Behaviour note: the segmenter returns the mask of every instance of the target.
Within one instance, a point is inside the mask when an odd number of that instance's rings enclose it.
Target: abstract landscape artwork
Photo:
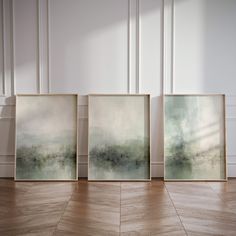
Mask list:
[[[89,95],[89,157],[88,180],[150,180],[150,131],[149,106],[150,100],[149,95]]]
[[[77,180],[77,99],[77,95],[16,95],[16,153],[15,176],[15,180]]]
[[[225,99],[224,95],[166,95],[164,98],[164,144],[165,172],[164,176],[165,180],[221,180],[223,181],[227,179],[226,168],[225,132]]]

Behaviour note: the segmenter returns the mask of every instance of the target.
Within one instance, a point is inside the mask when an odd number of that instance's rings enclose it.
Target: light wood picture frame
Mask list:
[[[225,108],[225,95],[221,94],[166,94],[163,99],[164,115],[164,181],[227,181],[227,166],[226,143],[226,131]]]
[[[88,118],[89,116],[88,125],[88,181],[150,181],[151,179],[150,127],[150,94],[90,94],[88,97]]]
[[[15,136],[15,160],[14,177],[15,181],[78,181],[78,94],[16,94],[16,118],[15,125],[16,129]]]

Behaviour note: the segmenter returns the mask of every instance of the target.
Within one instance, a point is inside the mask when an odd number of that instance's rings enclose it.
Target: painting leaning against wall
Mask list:
[[[77,157],[76,153],[77,149],[77,95],[68,95],[16,95],[16,153],[15,176],[15,180],[77,180]]]
[[[149,118],[149,95],[89,95],[89,157],[88,180],[150,180],[150,156],[149,127],[150,123]]]
[[[166,95],[164,99],[165,116],[164,120],[165,124],[164,131],[165,174],[164,176],[165,180],[227,180],[226,169],[225,133],[225,100],[224,95]]]

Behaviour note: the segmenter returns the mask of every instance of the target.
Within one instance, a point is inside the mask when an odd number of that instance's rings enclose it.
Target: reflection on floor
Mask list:
[[[78,182],[33,182],[18,182],[16,183],[12,180],[6,180],[0,179],[0,235],[28,235],[32,236],[39,235],[76,235],[109,236],[116,235],[129,236],[164,235],[168,236],[177,235],[236,235],[236,180],[229,180],[228,183],[205,182],[193,183],[164,183],[160,179],[142,183],[136,182],[87,182],[85,179]]]

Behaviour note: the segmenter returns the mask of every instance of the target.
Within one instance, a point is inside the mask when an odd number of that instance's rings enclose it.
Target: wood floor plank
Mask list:
[[[58,212],[63,212],[67,204],[68,203],[64,201],[62,202],[57,202],[42,204],[38,204],[20,207],[16,207],[12,208],[6,213],[4,217],[7,218],[21,216],[32,215],[43,214],[47,213],[48,214]]]
[[[153,183],[141,183],[137,184],[127,183],[121,183],[121,235],[159,235],[171,232],[175,227],[175,230],[185,234],[185,233],[180,220],[176,213],[176,211],[170,199],[163,182],[159,181],[153,181]]]
[[[28,228],[20,229],[4,232],[3,233],[4,236],[49,236],[53,235],[53,234],[55,230],[55,226],[51,227],[44,227],[43,229],[41,228]]]
[[[100,233],[115,235],[119,235],[119,226],[108,223],[101,222],[90,220],[92,219],[87,219],[86,217],[81,220],[76,219],[78,218],[64,217],[60,222],[57,227],[58,230],[63,231],[75,233],[79,233],[83,232],[89,234],[89,235],[93,233],[95,235],[96,235],[95,232]]]
[[[223,223],[213,220],[207,220],[200,218],[185,217],[181,217],[181,219],[185,228],[187,232],[189,231],[203,234],[222,235],[235,235],[236,229],[236,225],[234,224],[227,223]]]
[[[109,231],[95,230],[83,229],[79,228],[81,229],[76,229],[75,232],[72,232],[64,230],[56,230],[56,232],[52,235],[55,236],[119,236],[120,234],[116,232]]]
[[[188,235],[235,235],[236,231],[236,214],[229,205],[230,201],[234,201],[233,197],[228,195],[234,194],[231,187],[227,187],[231,183],[190,183],[186,184],[184,183],[181,188],[181,183],[167,183],[166,186],[177,212],[186,231]],[[233,182],[234,186],[236,184]],[[230,189],[230,192],[227,190]]]
[[[61,212],[55,212],[57,213],[47,214],[40,214],[24,216],[19,216],[11,218],[1,219],[0,222],[0,235],[12,234],[13,235],[20,233],[18,232],[24,233],[28,233],[32,231],[37,230],[43,229],[47,227],[55,227],[59,221],[59,220],[61,216]]]
[[[95,203],[91,203],[92,201],[89,204],[88,209],[91,209],[97,211],[109,212],[113,212],[120,213],[120,203],[118,202],[112,206],[105,204],[97,204],[97,200]],[[83,201],[80,201],[70,200],[68,204],[68,208],[73,208],[74,210],[78,210],[82,208],[84,208],[85,204]]]
[[[154,231],[150,232],[149,230],[145,231],[145,230],[136,231],[121,233],[120,236],[182,236],[186,235],[185,231],[180,227],[166,227],[165,229],[163,228],[157,229]]]
[[[151,234],[155,232],[169,232],[168,228],[172,228],[172,227],[176,228],[176,226],[179,230],[183,230],[183,228],[179,219],[177,216],[170,216],[172,217],[167,216],[169,217],[164,217],[156,219],[148,220],[130,221],[126,222],[126,221],[121,222],[121,232],[136,232],[145,231]]]
[[[17,182],[0,179],[0,235],[9,236],[76,236],[114,236],[180,236],[184,235],[195,236],[236,235],[236,180],[230,180],[226,182],[181,182],[177,183],[169,182],[165,183],[160,180],[154,180],[150,182],[90,182],[83,180],[76,182]]]
[[[68,207],[65,211],[63,215],[63,219],[73,219],[78,221],[79,222],[83,222],[86,217],[86,221],[97,222],[103,223],[120,226],[120,213],[108,212],[94,210],[90,208],[90,209],[81,208],[75,210]]]

